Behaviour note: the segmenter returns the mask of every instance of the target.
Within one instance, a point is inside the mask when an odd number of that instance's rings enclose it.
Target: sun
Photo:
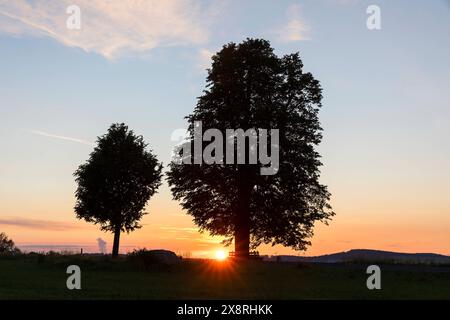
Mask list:
[[[222,261],[226,259],[226,255],[225,251],[221,250],[217,250],[215,253],[215,258],[218,260]]]

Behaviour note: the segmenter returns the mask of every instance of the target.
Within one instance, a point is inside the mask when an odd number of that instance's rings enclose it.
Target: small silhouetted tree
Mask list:
[[[168,181],[175,199],[180,200],[183,208],[194,217],[194,222],[203,230],[207,230],[213,235],[227,236],[226,243],[231,244],[234,237],[236,257],[248,258],[250,248],[255,248],[262,243],[280,244],[302,251],[310,244],[315,221],[327,223],[334,214],[329,203],[330,194],[325,186],[319,183],[320,155],[315,149],[322,137],[318,115],[322,97],[320,83],[309,73],[303,72],[303,65],[298,53],[277,57],[267,40],[248,39],[240,44],[228,43],[212,59],[212,68],[208,70],[207,85],[193,113],[187,117],[189,124],[188,142],[194,139],[194,121],[201,121],[203,131],[212,128],[219,129],[225,137],[225,129],[279,129],[279,171],[274,175],[260,175],[260,164],[213,164],[209,165],[187,164],[171,161]],[[193,164],[194,155],[191,151],[191,160]]]
[[[76,191],[76,200],[75,210],[77,218],[100,225],[102,231],[109,231],[114,233],[114,240],[112,254],[114,258],[118,255],[120,235],[121,232],[129,232],[141,227],[139,221],[145,213],[144,209],[147,202],[160,186],[162,165],[147,147],[142,136],[137,136],[124,124],[113,124],[105,135],[98,138],[97,145],[86,163],[79,166],[74,174],[78,187]]]
[[[12,241],[14,240],[9,239],[6,234],[2,232],[1,234],[0,232],[0,254],[11,253],[20,253],[20,250],[16,247],[14,242]]]

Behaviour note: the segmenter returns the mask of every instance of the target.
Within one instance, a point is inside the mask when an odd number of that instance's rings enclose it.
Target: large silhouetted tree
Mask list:
[[[77,183],[75,212],[78,218],[100,225],[102,230],[115,233],[112,254],[115,258],[119,251],[120,232],[129,232],[141,227],[138,222],[145,213],[144,208],[147,202],[160,185],[162,165],[147,147],[142,136],[137,136],[123,124],[113,124],[105,135],[98,138],[97,145],[86,163],[81,165],[74,174]]]
[[[210,128],[216,128],[225,134],[225,129],[279,129],[279,171],[274,175],[260,175],[261,164],[187,164],[171,161],[168,181],[175,199],[180,200],[183,208],[194,217],[194,222],[203,230],[207,230],[213,235],[226,236],[229,244],[234,240],[236,257],[248,258],[250,248],[255,248],[262,243],[279,244],[303,251],[310,243],[315,221],[327,223],[334,214],[329,203],[330,194],[325,186],[319,183],[320,154],[315,150],[322,138],[318,114],[322,97],[320,83],[309,73],[303,72],[303,65],[298,53],[277,57],[267,40],[248,39],[240,44],[228,43],[212,59],[212,68],[208,70],[207,85],[193,113],[187,117],[189,124],[188,142],[192,142],[194,135],[194,121],[202,121],[203,132]]]

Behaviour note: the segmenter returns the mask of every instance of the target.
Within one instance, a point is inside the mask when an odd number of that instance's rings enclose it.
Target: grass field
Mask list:
[[[364,265],[304,265],[284,263],[275,263],[255,261],[239,265],[230,261],[186,260],[175,266],[157,266],[144,270],[123,259],[112,261],[107,258],[89,258],[73,256],[44,257],[40,256],[30,257],[16,257],[0,258],[0,299],[450,299],[450,273],[448,267],[406,266],[382,266],[382,290],[367,290],[366,285],[367,276]],[[71,290],[66,289],[66,267],[72,264],[79,265],[82,271],[82,290]]]

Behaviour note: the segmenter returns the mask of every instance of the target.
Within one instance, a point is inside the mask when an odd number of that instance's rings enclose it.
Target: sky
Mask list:
[[[174,131],[186,127],[185,116],[191,113],[205,86],[205,78],[211,55],[228,42],[240,42],[248,37],[268,39],[278,55],[300,52],[306,70],[322,83],[324,99],[320,117],[325,136],[318,149],[322,156],[321,180],[332,194],[331,203],[336,215],[328,226],[317,223],[311,245],[305,253],[278,246],[260,246],[259,253],[313,255],[362,248],[407,252],[434,252],[450,255],[450,89],[450,0],[421,1],[402,0],[390,1],[326,0],[316,1],[237,1],[229,0],[207,1],[118,1],[84,0],[0,1],[0,232],[5,232],[22,248],[42,248],[56,246],[97,251],[96,238],[104,238],[110,251],[113,235],[99,231],[98,227],[76,219],[73,208],[76,185],[72,173],[88,158],[97,136],[104,134],[111,123],[124,122],[144,138],[161,161],[167,166],[174,145],[171,136]],[[208,257],[222,247],[219,238],[200,233],[191,219],[173,199],[165,181],[158,193],[149,201],[142,229],[121,237],[122,252],[136,248],[165,248],[184,255]],[[380,8],[380,29],[370,30],[366,23],[371,14],[366,11],[371,4]],[[80,8],[80,29],[69,29],[66,22],[74,13],[65,11],[73,4]]]

